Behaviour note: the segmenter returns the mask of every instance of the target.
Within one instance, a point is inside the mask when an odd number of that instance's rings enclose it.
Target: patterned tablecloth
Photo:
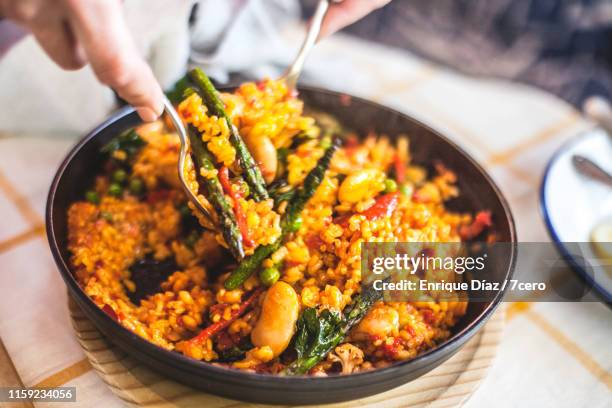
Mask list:
[[[534,89],[510,83],[469,78],[423,61],[405,53],[337,35],[321,44],[309,61],[308,80],[322,86],[356,94],[407,112],[441,130],[483,164],[500,186],[510,203],[516,219],[519,238],[524,241],[545,241],[549,240],[538,209],[538,188],[544,167],[554,150],[566,140],[591,127],[573,108],[556,98]],[[75,140],[75,135],[35,135],[21,136],[0,133],[0,385],[21,384],[28,386],[77,386],[77,407],[114,407],[122,404],[93,371],[76,341],[68,317],[65,287],[55,267],[44,236],[43,214],[47,191],[56,168]],[[596,303],[514,303],[509,305],[506,330],[500,352],[488,376],[466,406],[610,406],[612,399],[612,314],[606,306]]]

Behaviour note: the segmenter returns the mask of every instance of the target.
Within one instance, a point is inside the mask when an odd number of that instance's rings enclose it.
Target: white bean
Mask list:
[[[292,286],[282,281],[278,281],[268,289],[263,302],[260,316],[251,334],[251,340],[254,345],[259,347],[268,346],[272,349],[275,357],[281,354],[288,346],[295,331],[295,326],[299,312],[299,304],[298,297]]]

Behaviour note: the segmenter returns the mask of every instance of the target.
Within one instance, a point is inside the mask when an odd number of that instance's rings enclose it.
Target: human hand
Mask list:
[[[163,112],[163,93],[149,66],[140,56],[125,22],[120,0],[0,0],[0,15],[12,20],[30,31],[50,58],[61,67],[68,70],[76,70],[89,63],[100,82],[113,88],[119,96],[135,107],[141,118],[146,121],[154,121]]]
[[[344,0],[336,4],[331,4],[323,23],[320,36],[323,37],[330,35],[339,30],[357,21],[373,11],[384,6],[392,0]]]

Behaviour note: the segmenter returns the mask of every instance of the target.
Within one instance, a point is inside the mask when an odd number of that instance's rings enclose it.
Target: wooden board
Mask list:
[[[71,299],[69,305],[72,322],[79,341],[93,367],[113,392],[129,406],[136,407],[167,408],[188,408],[202,407],[213,408],[266,407],[267,405],[244,403],[208,394],[173,381],[149,369],[106,340],[90,321],[85,316]],[[407,384],[380,394],[356,401],[325,405],[326,408],[372,407],[460,407],[477,388],[486,375],[495,357],[503,334],[505,310],[503,304],[482,330],[478,333],[453,357],[431,372]]]

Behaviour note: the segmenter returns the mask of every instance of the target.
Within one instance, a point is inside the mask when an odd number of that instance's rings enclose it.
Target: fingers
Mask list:
[[[74,70],[82,68],[87,62],[86,57],[82,49],[76,41],[67,22],[58,15],[44,17],[46,21],[33,25],[31,31],[43,49],[55,63],[65,70]]]
[[[1,9],[5,16],[14,20],[30,30],[49,57],[62,68],[71,70],[81,68],[86,62],[82,51],[78,46],[66,21],[63,17],[61,8],[56,0],[0,0]]]
[[[384,6],[390,2],[390,0],[345,0],[337,4],[332,4],[327,14],[322,27],[320,37],[324,37],[330,35],[339,30],[357,21],[373,11]]]
[[[67,7],[69,19],[77,37],[96,75],[101,82],[112,87],[122,98],[135,107],[143,120],[148,121],[154,120],[163,112],[163,93],[150,68],[144,60],[140,57],[124,19],[119,0],[64,0]]]

